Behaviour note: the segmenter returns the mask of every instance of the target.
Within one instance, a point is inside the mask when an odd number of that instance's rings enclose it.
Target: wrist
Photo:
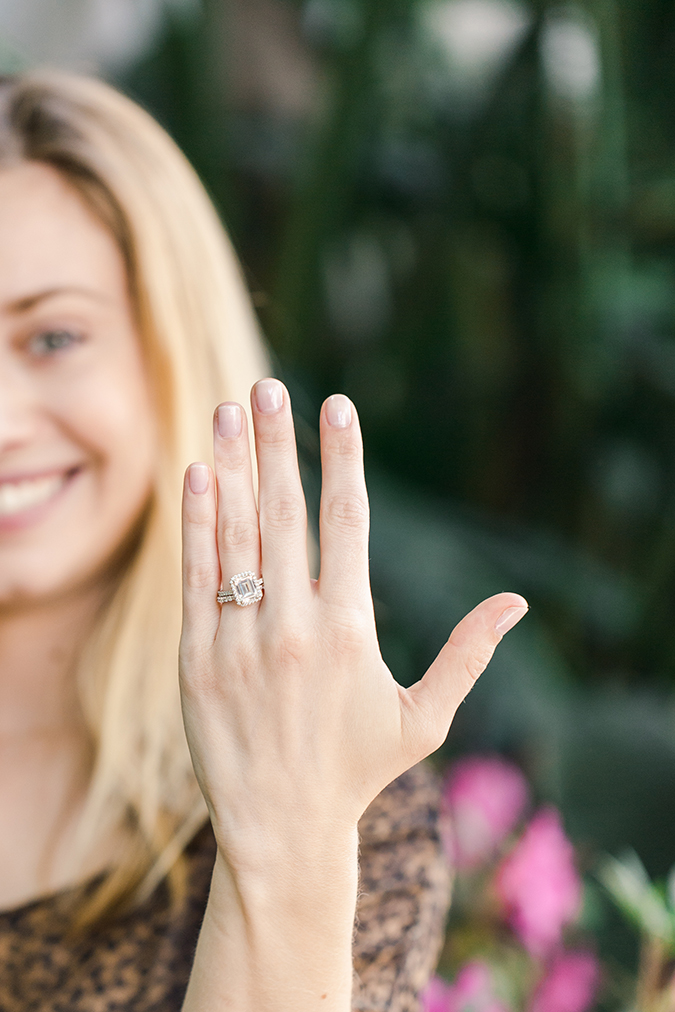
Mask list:
[[[212,817],[212,825],[217,845],[217,866],[226,865],[236,882],[265,882],[270,879],[280,882],[276,871],[283,872],[286,879],[291,880],[301,871],[320,879],[330,874],[351,868],[357,860],[358,846],[358,824],[356,820],[336,818],[334,814],[321,810],[309,816],[304,809],[299,815],[288,818],[285,811],[282,819],[279,812],[273,812],[266,817],[256,812],[245,812],[244,816],[227,822]]]
[[[355,825],[351,830],[327,834],[306,834],[291,838],[279,835],[247,846],[241,844],[235,849],[218,847],[213,873],[210,897],[217,909],[221,906],[231,912],[233,897],[247,919],[260,917],[265,924],[278,917],[298,917],[305,922],[314,910],[325,915],[327,906],[334,910],[335,918],[341,912],[353,922],[358,882],[358,833]]]
[[[231,1009],[242,1012],[349,1012],[351,1005],[352,971],[352,942],[358,879],[357,834],[355,830],[320,847],[309,839],[289,853],[278,847],[269,848],[267,861],[261,861],[259,851],[254,861],[233,860],[221,849],[216,856],[209,898],[183,1012],[199,1012],[203,1009]]]

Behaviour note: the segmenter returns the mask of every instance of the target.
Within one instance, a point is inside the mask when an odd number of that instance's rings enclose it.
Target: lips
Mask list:
[[[55,474],[43,475],[31,478],[24,478],[11,481],[0,481],[0,519],[13,517],[44,504],[58,494],[73,473],[72,471],[65,471]]]

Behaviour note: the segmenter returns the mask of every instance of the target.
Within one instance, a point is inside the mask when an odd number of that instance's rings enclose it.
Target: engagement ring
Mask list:
[[[217,604],[233,602],[242,607],[256,603],[262,599],[264,590],[263,577],[257,578],[251,570],[235,575],[229,580],[231,591],[219,590],[217,594]]]

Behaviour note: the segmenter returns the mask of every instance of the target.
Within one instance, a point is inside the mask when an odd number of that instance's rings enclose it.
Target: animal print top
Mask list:
[[[54,895],[0,914],[0,1012],[180,1012],[206,901],[216,846],[209,826],[197,835],[188,849],[189,886],[185,900],[178,908],[169,906],[165,889],[160,888],[141,906],[77,943],[67,936],[68,909],[72,912],[72,892]],[[439,841],[437,787],[427,769],[420,765],[395,781],[372,803],[360,822],[360,886],[355,933],[353,1009],[362,1012],[418,1012],[418,993],[429,978],[438,955],[449,897],[449,873]]]

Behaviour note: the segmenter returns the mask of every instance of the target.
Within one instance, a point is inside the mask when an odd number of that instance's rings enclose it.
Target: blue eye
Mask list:
[[[32,336],[29,341],[29,350],[34,354],[41,357],[45,357],[51,355],[69,347],[72,345],[81,341],[81,335],[62,329],[55,329],[41,332]]]

